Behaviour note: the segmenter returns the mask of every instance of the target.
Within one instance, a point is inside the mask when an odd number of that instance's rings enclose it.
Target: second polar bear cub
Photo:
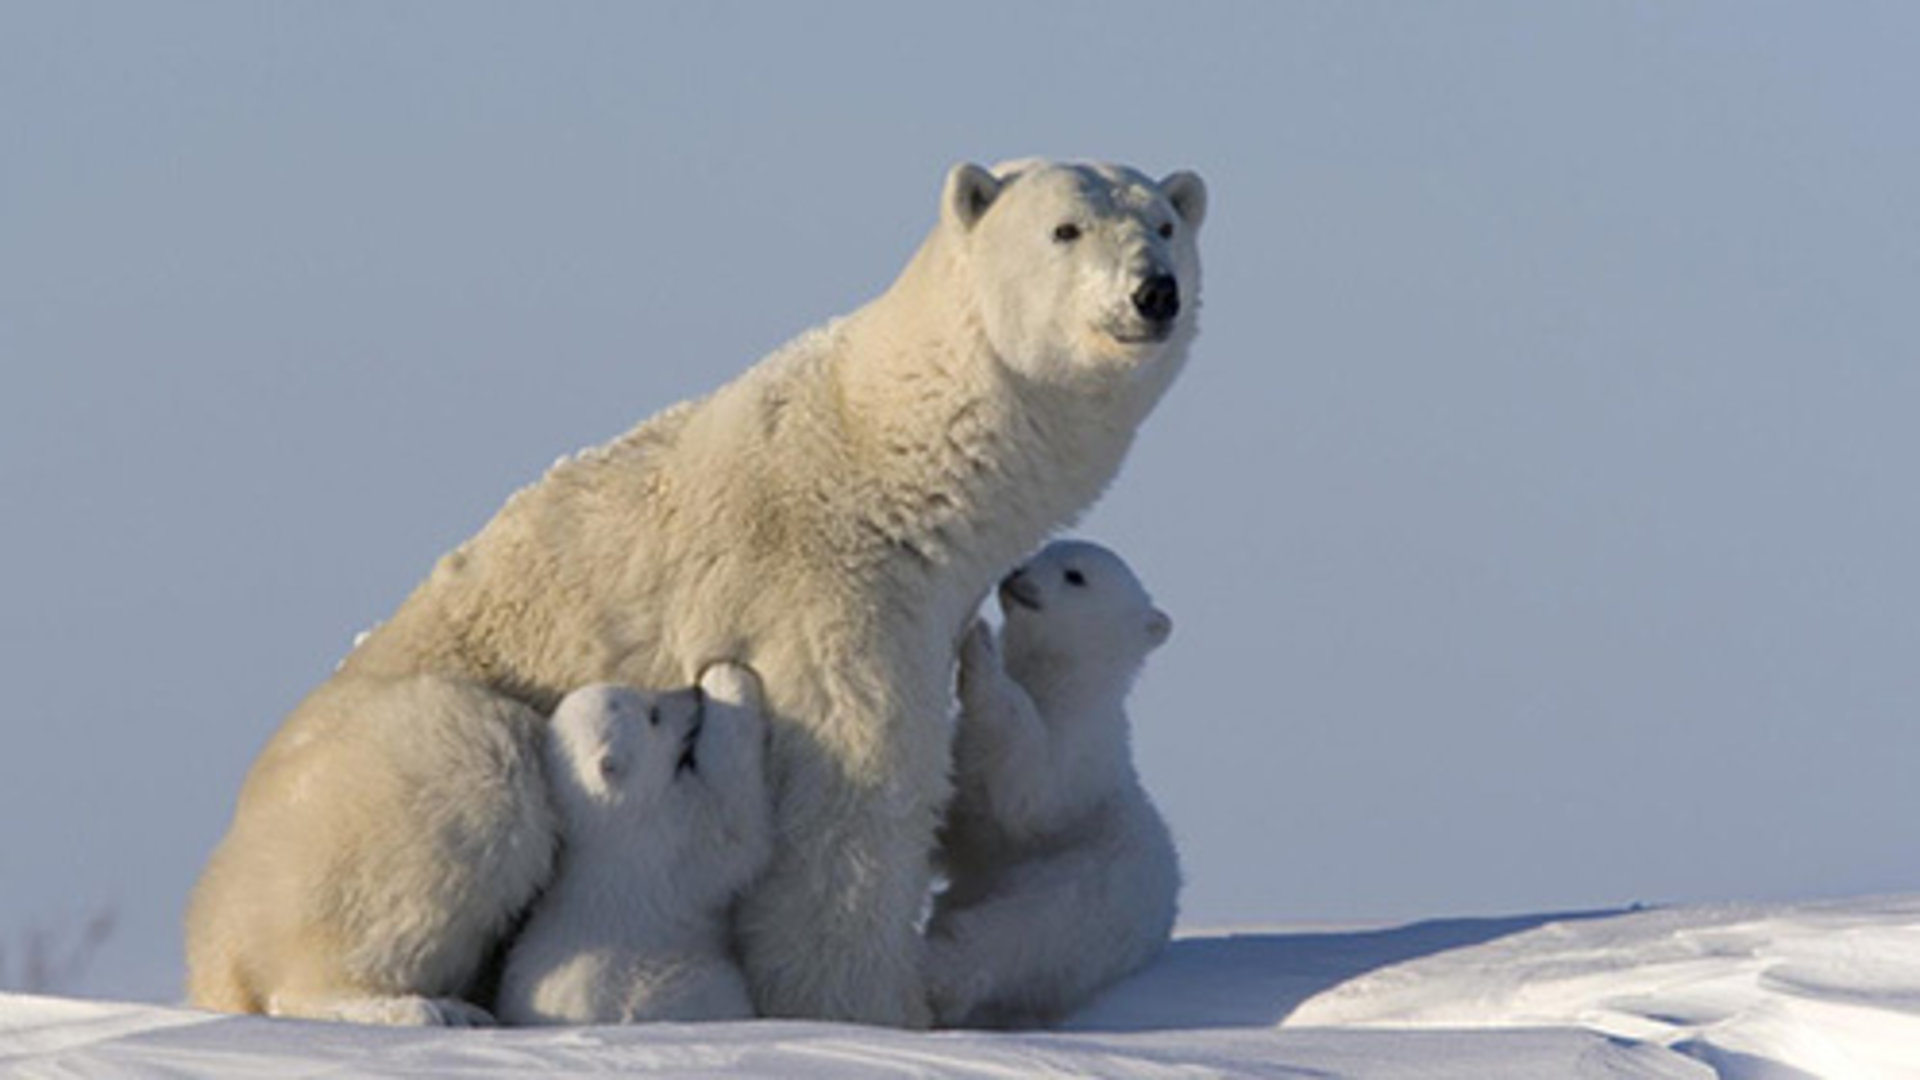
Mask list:
[[[950,885],[937,899],[927,930],[927,972],[936,1020],[947,1025],[1014,1026],[1055,1021],[1115,980],[1147,963],[1170,938],[1181,877],[1170,832],[1143,789],[1132,763],[1125,699],[1147,655],[1169,637],[1172,620],[1155,606],[1125,561],[1098,544],[1054,542],[1003,582],[998,593],[1006,621],[999,646],[979,623],[962,644],[959,683],[961,713],[953,747],[957,789],[942,835],[941,855]]]
[[[556,709],[547,737],[546,765],[560,819],[563,846],[558,874],[508,955],[496,1009],[502,1022],[515,1024],[592,1023],[742,1019],[755,1016],[744,977],[731,955],[727,916],[732,899],[764,868],[771,855],[772,814],[762,768],[766,731],[759,680],[748,667],[722,662],[703,671],[698,687],[654,695],[604,683],[570,693]]]

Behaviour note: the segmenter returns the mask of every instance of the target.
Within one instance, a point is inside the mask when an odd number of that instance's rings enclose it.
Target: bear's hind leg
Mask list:
[[[494,1025],[494,1017],[484,1009],[457,998],[433,998],[413,995],[365,996],[326,994],[281,993],[273,995],[267,1003],[266,1012],[270,1016],[375,1025],[405,1026],[481,1027]]]
[[[265,1011],[277,1015],[408,1024],[467,1024],[487,1021],[485,1010],[458,999],[472,993],[487,956],[550,876],[557,832],[537,749],[543,721],[532,709],[470,683],[434,677],[383,679],[340,675],[303,703],[255,765],[242,795],[233,827],[217,852],[189,913],[188,949],[197,1006]],[[210,991],[228,969],[244,982],[244,1003]]]

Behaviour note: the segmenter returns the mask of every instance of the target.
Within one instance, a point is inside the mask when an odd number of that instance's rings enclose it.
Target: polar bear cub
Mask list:
[[[557,877],[536,905],[506,961],[497,1007],[501,1021],[513,1024],[596,1023],[737,1019],[755,1016],[743,974],[731,956],[728,919],[731,902],[765,866],[771,855],[772,814],[762,768],[766,732],[759,679],[745,666],[721,662],[703,672],[698,687],[656,695],[603,683],[573,691],[555,710],[546,745],[546,764],[561,823],[562,849]]]
[[[937,1022],[950,1025],[1011,1026],[1053,1022],[1153,957],[1170,938],[1181,879],[1171,834],[1137,778],[1131,757],[1125,699],[1147,655],[1167,639],[1172,627],[1123,560],[1104,547],[1084,542],[1055,542],[1005,580],[998,591],[1006,622],[999,642],[978,622],[962,644],[959,677],[960,717],[953,746],[957,788],[941,837],[941,856],[950,885],[938,898],[927,928],[927,974]]]

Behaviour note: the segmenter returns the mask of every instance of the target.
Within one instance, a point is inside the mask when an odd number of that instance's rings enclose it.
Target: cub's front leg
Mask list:
[[[1056,827],[1074,795],[1057,781],[1064,772],[1054,735],[1029,693],[1006,672],[997,642],[985,623],[976,621],[961,645],[958,684],[961,712],[954,739],[954,766],[963,800],[979,802],[976,808],[1014,836],[1025,837]]]
[[[768,737],[764,698],[760,680],[750,668],[723,660],[703,670],[697,682],[704,698],[695,777],[708,812],[704,823],[711,833],[705,840],[718,846],[736,872],[727,881],[730,888],[740,888],[765,867],[773,846],[773,809],[765,769],[765,749]]]

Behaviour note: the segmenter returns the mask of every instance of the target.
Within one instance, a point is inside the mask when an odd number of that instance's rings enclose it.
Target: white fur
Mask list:
[[[540,900],[508,956],[496,1009],[502,1022],[517,1024],[614,1023],[740,1019],[754,1016],[744,977],[732,958],[727,917],[730,904],[771,856],[772,814],[762,772],[765,729],[756,677],[737,665],[719,664],[702,676],[700,691],[652,695],[601,683],[569,694],[555,712],[547,742],[547,764],[564,836],[558,876]]]
[[[338,998],[467,995],[481,959],[547,878],[554,832],[545,796],[517,781],[536,772],[541,717],[569,690],[599,681],[653,688],[687,685],[713,660],[738,659],[764,680],[771,731],[768,766],[778,833],[772,867],[738,907],[736,928],[756,1005],[762,1013],[920,1026],[928,1020],[915,923],[930,879],[929,856],[948,781],[947,709],[955,644],[981,597],[1005,568],[1092,502],[1115,474],[1139,424],[1184,364],[1201,278],[1194,235],[1205,210],[1204,187],[1185,172],[1158,183],[1121,166],[1024,163],[993,173],[963,165],[949,173],[938,223],[887,293],[845,318],[803,335],[706,399],[669,409],[616,441],[556,467],[453,553],[290,719],[263,754],[188,912],[189,992],[204,1007],[254,1011],[297,990]],[[1144,278],[1162,272],[1178,280],[1180,314],[1157,340],[1128,304]],[[443,802],[416,806],[407,789],[414,770],[429,772]],[[1082,230],[1072,243],[1053,239],[1064,221]]]
[[[1180,876],[1171,835],[1140,783],[1131,760],[1125,698],[1146,655],[1164,641],[1172,628],[1122,560],[1097,544],[1054,542],[1002,585],[1005,661],[985,625],[976,625],[961,649],[961,716],[955,739],[956,795],[941,839],[949,888],[938,897],[928,928],[928,976],[937,1022],[952,1025],[1023,1025],[1056,1021],[1112,982],[1143,965],[1166,944],[1174,921]]]

